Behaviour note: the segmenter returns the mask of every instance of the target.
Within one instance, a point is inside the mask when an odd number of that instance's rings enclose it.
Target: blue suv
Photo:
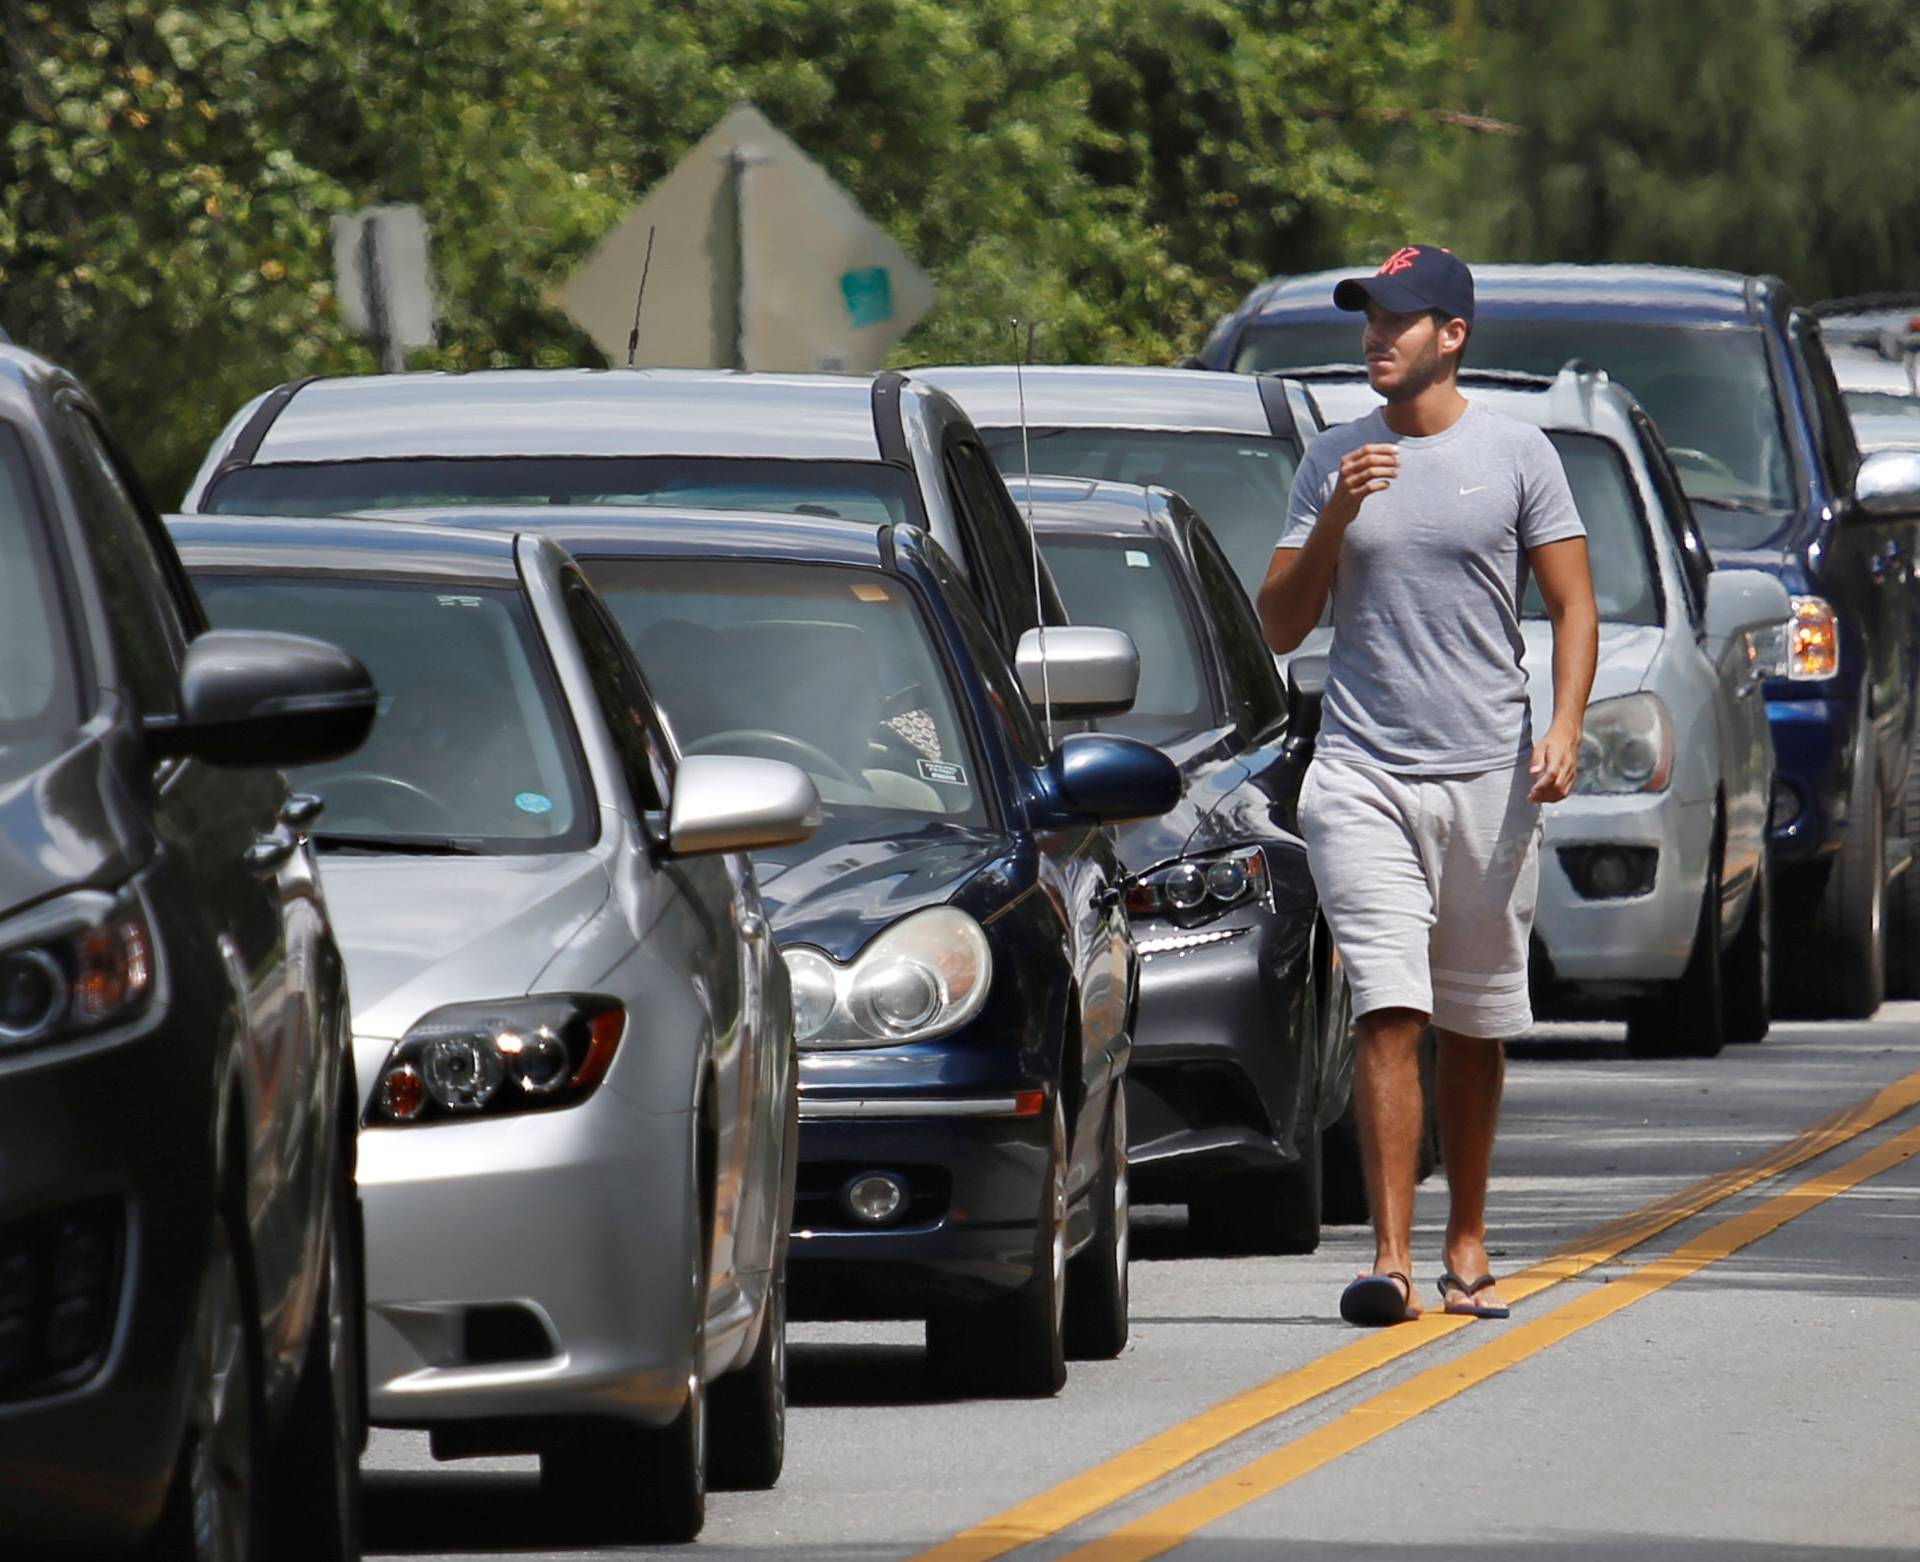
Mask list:
[[[1717,563],[1770,569],[1792,593],[1788,676],[1764,685],[1778,768],[1771,827],[1782,995],[1800,1012],[1853,1018],[1873,1013],[1886,992],[1920,993],[1920,875],[1907,872],[1920,825],[1920,766],[1914,765],[1916,664],[1920,664],[1920,596],[1913,587],[1914,521],[1920,518],[1920,457],[1890,450],[1861,458],[1816,321],[1778,279],[1662,266],[1487,266],[1476,269],[1477,317],[1467,356],[1472,364],[1550,373],[1579,358],[1623,381],[1656,421]],[[1362,325],[1331,304],[1336,272],[1270,280],[1217,326],[1198,359],[1202,367],[1255,372],[1357,361]]]

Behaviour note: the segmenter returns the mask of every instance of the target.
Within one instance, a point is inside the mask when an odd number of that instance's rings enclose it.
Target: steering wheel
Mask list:
[[[768,729],[741,728],[717,732],[688,745],[685,751],[689,754],[734,753],[758,749],[761,756],[797,762],[803,768],[855,786],[866,784],[834,757],[812,743],[793,735]]]
[[[1668,452],[1677,465],[1692,468],[1737,484],[1739,480],[1738,475],[1725,463],[1716,457],[1698,448],[1669,445]]]
[[[446,802],[415,783],[395,776],[369,771],[339,773],[318,783],[318,788],[328,803],[343,812],[347,805],[339,799],[343,791],[349,793],[355,788],[382,788],[403,794],[410,801],[428,806],[448,825],[453,821],[453,810]],[[372,810],[377,814],[379,810],[377,802]]]

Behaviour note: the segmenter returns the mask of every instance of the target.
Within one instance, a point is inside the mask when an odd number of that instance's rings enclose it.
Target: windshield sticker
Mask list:
[[[516,795],[513,801],[515,806],[524,813],[535,815],[543,815],[552,811],[554,805],[552,799],[542,793],[527,791]]]
[[[863,582],[853,584],[850,588],[852,595],[858,600],[865,602],[886,602],[890,600],[889,593],[884,586]]]
[[[920,776],[926,781],[944,785],[964,787],[968,784],[964,768],[956,763],[920,759],[916,762]]]
[[[1126,550],[1125,559],[1127,567],[1132,568],[1151,569],[1151,556],[1146,552],[1135,550]]]
[[[453,595],[436,595],[436,601],[439,606],[447,608],[478,608],[482,605],[481,598],[475,596]]]

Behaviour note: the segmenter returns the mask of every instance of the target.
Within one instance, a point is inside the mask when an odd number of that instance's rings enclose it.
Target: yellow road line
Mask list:
[[[1836,1168],[1824,1172],[1711,1229],[1677,1248],[1537,1319],[1502,1331],[1495,1340],[1454,1360],[1434,1366],[1344,1412],[1338,1418],[1105,1536],[1071,1551],[1061,1562],[1146,1562],[1180,1546],[1202,1528],[1272,1493],[1638,1301],[1743,1249],[1801,1215],[1920,1152],[1920,1128],[1913,1128]]]
[[[1065,1530],[1255,1428],[1455,1332],[1473,1320],[1430,1313],[1417,1322],[1369,1334],[1227,1400],[913,1557],[909,1562],[987,1562]],[[1501,1292],[1516,1303],[1599,1265],[1760,1182],[1789,1171],[1920,1103],[1920,1072],[1915,1072],[1856,1104],[1835,1113],[1755,1160],[1704,1180],[1578,1238],[1570,1247],[1501,1282]]]

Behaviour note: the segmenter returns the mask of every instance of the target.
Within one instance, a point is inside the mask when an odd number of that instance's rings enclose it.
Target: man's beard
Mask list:
[[[1424,355],[1410,364],[1398,384],[1391,389],[1378,392],[1390,403],[1397,404],[1415,400],[1440,380],[1443,374],[1443,361],[1436,339]]]

